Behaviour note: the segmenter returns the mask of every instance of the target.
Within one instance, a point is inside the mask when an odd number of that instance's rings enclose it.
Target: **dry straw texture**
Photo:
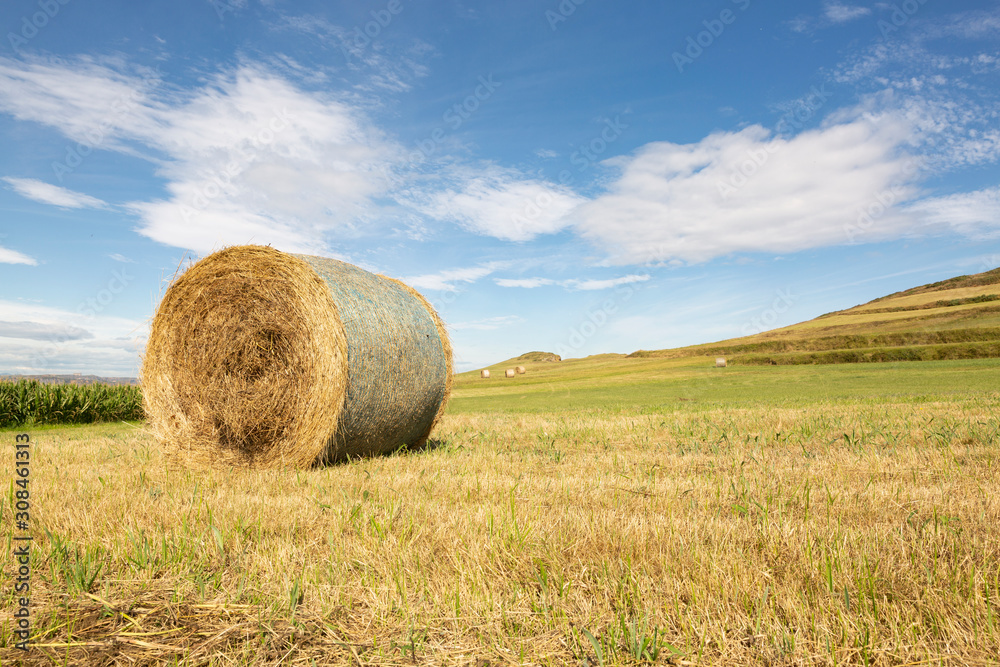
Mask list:
[[[488,370],[482,370],[481,373],[481,378],[490,378],[490,371]]]
[[[514,369],[507,369],[505,372],[505,377],[510,378],[515,376],[516,372]]]
[[[524,374],[527,372],[526,371],[525,367],[521,366],[516,366],[515,370],[517,374]]]
[[[142,372],[145,409],[154,433],[175,460],[188,464],[255,465],[306,465],[422,445],[444,409],[451,386],[451,349],[444,326],[429,304],[417,292],[399,282],[332,259],[284,253],[264,246],[236,246],[217,252],[194,265],[169,287],[154,318]]]
[[[1000,653],[1000,464],[1000,393],[931,389],[927,395],[827,402],[673,402],[658,409],[645,407],[511,414],[498,400],[479,413],[447,414],[436,434],[444,445],[405,457],[371,457],[351,465],[309,469],[169,471],[151,437],[126,425],[74,426],[32,432],[33,509],[32,649],[25,655],[2,643],[15,625],[12,595],[0,604],[0,662],[4,665],[174,665],[237,667],[336,665],[481,667],[602,664],[584,629],[601,645],[603,665],[731,667],[994,666]],[[639,646],[644,638],[665,642],[656,661]],[[2,513],[7,543],[15,532],[9,503]]]

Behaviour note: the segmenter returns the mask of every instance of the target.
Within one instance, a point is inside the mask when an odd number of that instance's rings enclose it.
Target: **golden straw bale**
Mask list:
[[[284,253],[265,246],[233,246],[200,260],[174,281],[167,290],[153,320],[142,369],[144,405],[152,430],[173,459],[188,464],[303,466],[423,445],[444,409],[451,388],[452,352],[444,325],[427,301],[409,286],[333,259]]]

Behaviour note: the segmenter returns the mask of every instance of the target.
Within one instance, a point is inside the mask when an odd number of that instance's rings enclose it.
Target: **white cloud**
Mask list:
[[[457,289],[457,283],[472,283],[492,273],[499,268],[505,266],[508,262],[491,262],[480,266],[445,270],[432,274],[399,278],[405,283],[415,288],[445,291],[451,291]]]
[[[809,33],[819,29],[827,28],[833,25],[839,25],[871,14],[872,10],[867,7],[846,4],[837,0],[825,0],[822,15],[818,17],[800,15],[786,22],[792,31],[800,33]]]
[[[1000,35],[1000,8],[993,7],[985,10],[975,10],[956,13],[939,21],[924,23],[920,29],[929,37],[955,37],[965,40],[988,39]],[[886,6],[891,9],[891,4]]]
[[[118,253],[114,253],[107,256],[116,261],[123,263],[135,263],[135,261]]]
[[[73,140],[135,154],[154,152],[168,197],[159,200],[131,202],[126,208],[140,217],[139,232],[161,243],[206,253],[224,244],[256,242],[294,251],[325,251],[325,233],[355,234],[357,225],[373,219],[373,198],[383,193],[391,164],[403,153],[380,133],[356,107],[329,94],[306,92],[261,67],[246,65],[213,78],[195,91],[183,92],[156,85],[155,80],[119,71],[122,67],[87,60],[19,62],[0,58],[0,108],[20,118],[50,125]]]
[[[495,283],[499,286],[504,287],[512,287],[533,289],[542,286],[556,284],[555,280],[543,278],[528,278],[526,279],[495,279]]]
[[[1000,32],[1000,8],[987,11],[962,12],[925,21],[911,21],[902,32],[892,34],[892,39],[877,41],[869,47],[855,51],[832,70],[833,81],[854,87],[863,95],[864,104],[894,110],[908,119],[913,126],[912,147],[925,158],[926,166],[935,173],[971,165],[995,164],[1000,156],[1000,132],[997,127],[1000,116],[1000,98],[996,75],[1000,68],[995,38]],[[894,5],[877,5],[884,19],[888,20]]]
[[[545,278],[510,279],[494,279],[497,286],[506,287],[526,288],[530,289],[550,285],[559,285],[569,289],[587,291],[608,289],[620,285],[646,281],[650,279],[650,275],[638,275],[632,274],[612,279],[593,279],[587,280],[571,279],[559,281]]]
[[[871,14],[871,9],[867,7],[848,5],[837,2],[827,2],[824,6],[824,14],[826,18],[834,23],[844,23]]]
[[[793,32],[803,33],[809,31],[812,24],[812,21],[807,17],[803,17],[799,16],[789,20],[788,24]]]
[[[579,232],[610,253],[615,263],[670,261],[700,262],[736,252],[783,253],[846,242],[845,229],[869,203],[891,188],[896,204],[911,200],[916,193],[911,181],[915,167],[900,150],[910,132],[906,121],[887,115],[829,124],[788,139],[773,136],[761,126],[751,126],[739,132],[717,132],[694,144],[649,143],[634,155],[605,161],[622,171],[607,193],[576,210]],[[881,238],[898,234],[906,227],[906,217],[889,213],[881,219],[876,231]]]
[[[93,334],[87,330],[79,327],[53,323],[43,323],[27,321],[0,321],[0,338],[15,338],[46,341],[51,340],[57,340],[66,341],[93,338]]]
[[[922,223],[929,226],[949,228],[960,233],[972,236],[996,234],[1000,229],[1000,186],[971,192],[924,199],[909,206],[905,209]]]
[[[72,209],[83,208],[106,208],[107,204],[101,200],[85,194],[80,193],[35,179],[6,177],[1,179],[6,182],[19,194],[27,198],[41,203],[53,205],[62,208]]]
[[[81,303],[79,312],[21,302],[0,300],[0,335],[5,336],[5,343],[0,346],[0,371],[28,374],[81,372],[103,375],[134,376],[138,373],[140,352],[148,331],[147,323],[108,315],[87,313],[87,303]]]
[[[414,80],[426,76],[430,71],[423,61],[436,53],[435,49],[424,41],[415,40],[406,46],[400,46],[394,40],[378,39],[372,40],[364,31],[365,21],[358,25],[348,28],[330,22],[323,17],[312,15],[282,15],[272,25],[274,29],[298,32],[311,36],[325,47],[339,50],[347,65],[347,72],[361,72],[365,74],[356,88],[377,92],[404,92],[412,89]]]
[[[71,62],[59,59],[32,59],[25,62],[0,57],[0,109],[21,120],[32,121],[55,127],[70,139],[85,146],[129,150],[121,140],[123,136],[135,136],[150,130],[155,123],[155,105],[148,95],[158,82],[156,72],[136,69],[123,72],[127,66],[120,60],[81,57]]]
[[[443,167],[429,180],[413,172],[403,147],[383,135],[351,97],[304,90],[263,66],[247,64],[209,78],[195,90],[173,90],[147,71],[131,70],[120,61],[34,59],[26,62],[0,58],[0,109],[22,119],[49,125],[85,148],[124,152],[153,162],[164,181],[165,197],[125,203],[123,208],[139,217],[138,232],[161,243],[205,254],[226,244],[265,243],[289,251],[329,253],[325,239],[334,232],[341,238],[375,233],[393,221],[383,197],[389,195],[430,219],[454,222],[473,232],[520,242],[565,228],[567,213],[585,200],[568,189],[525,176],[518,171],[489,165],[473,172],[470,166]],[[65,205],[96,205],[99,200],[49,187],[44,193],[33,183],[34,196]]]
[[[4,300],[0,299],[0,320],[8,322],[32,322],[60,328],[68,327],[90,331],[97,338],[111,339],[144,335],[148,323],[98,313],[92,314],[86,301],[81,302],[76,312],[34,303]]]
[[[557,233],[569,225],[567,214],[586,200],[567,188],[528,178],[513,170],[487,167],[465,178],[459,187],[421,197],[409,197],[407,203],[429,217],[454,222],[472,232],[510,241],[528,241],[541,234]]]
[[[575,280],[565,281],[565,285],[576,290],[600,290],[607,289],[621,285],[647,281],[650,279],[650,275],[636,275],[633,274],[613,279],[597,280]]]
[[[534,152],[539,157],[545,159],[552,159],[558,157],[559,154],[555,151],[550,149],[539,149]]]
[[[38,264],[37,260],[25,254],[0,246],[0,263],[15,264],[24,264],[33,266]]]

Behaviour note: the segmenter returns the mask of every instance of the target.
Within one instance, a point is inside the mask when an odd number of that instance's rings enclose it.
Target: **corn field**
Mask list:
[[[80,385],[45,384],[34,380],[21,380],[14,382],[0,382],[0,428],[24,425],[61,424],[80,424],[100,422],[140,420],[144,418],[141,389],[136,386],[116,386],[100,384]]]

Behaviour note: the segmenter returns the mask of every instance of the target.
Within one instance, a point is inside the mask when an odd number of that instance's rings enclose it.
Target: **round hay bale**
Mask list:
[[[516,373],[515,369],[508,369],[506,370],[505,371],[505,377],[509,378],[514,377]]]
[[[724,358],[718,357],[720,358],[716,358],[716,362],[715,363],[716,367],[725,367],[727,366],[727,362],[725,358]]]
[[[526,371],[525,367],[521,366],[516,366],[515,370],[517,374],[524,374],[527,372]]]
[[[210,255],[192,266],[168,288],[153,320],[141,371],[145,410],[153,431],[171,457],[189,465],[309,465],[422,445],[443,412],[451,388],[452,351],[444,326],[428,302],[409,286],[333,259],[284,253],[265,246],[234,246]]]
[[[485,378],[486,379],[490,378],[490,371],[488,370],[482,370],[481,373],[481,378]]]

